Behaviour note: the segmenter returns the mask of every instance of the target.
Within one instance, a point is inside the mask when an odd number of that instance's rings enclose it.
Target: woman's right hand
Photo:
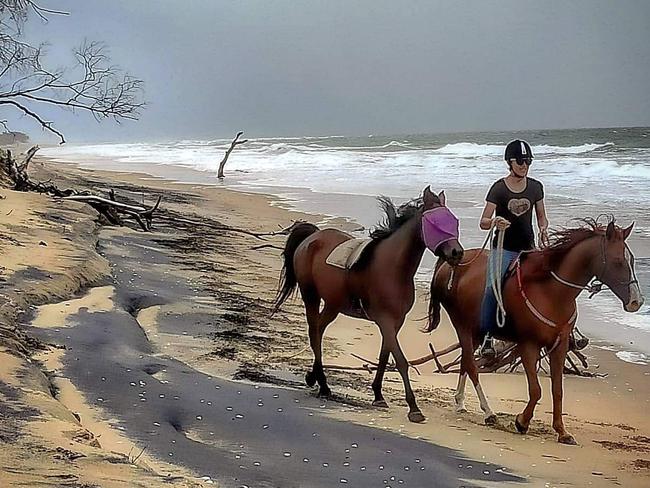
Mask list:
[[[504,231],[511,225],[509,221],[502,217],[498,216],[493,219],[492,225],[497,228],[496,229],[500,231]]]

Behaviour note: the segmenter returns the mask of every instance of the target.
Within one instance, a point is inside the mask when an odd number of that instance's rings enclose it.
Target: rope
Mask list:
[[[458,267],[463,266],[469,266],[475,261],[482,255],[482,251],[485,250],[488,244],[491,240],[493,235],[493,227],[491,227],[489,232],[480,249],[475,254],[473,258],[466,262],[462,262],[457,265]],[[450,291],[452,289],[455,272],[456,267],[451,267],[451,270],[447,285],[447,291]],[[434,274],[434,280],[435,278],[435,272]]]
[[[459,263],[457,266],[468,266],[472,264],[476,259],[481,256],[481,251],[485,250],[487,246],[488,242],[490,242],[492,238],[493,234],[493,227],[491,227],[489,232],[480,249],[470,261],[464,262]]]
[[[491,271],[491,287],[497,303],[496,320],[498,328],[503,328],[505,324],[506,316],[505,306],[503,301],[502,288],[501,271],[503,263],[503,247],[505,232],[497,232],[497,246],[489,252],[496,252],[496,268],[497,272],[494,272],[494,261]],[[491,236],[495,228],[493,223],[490,230],[489,237]]]

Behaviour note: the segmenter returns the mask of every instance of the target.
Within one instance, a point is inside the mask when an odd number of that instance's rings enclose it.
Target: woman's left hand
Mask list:
[[[547,228],[542,228],[541,230],[540,228],[539,239],[539,247],[542,248],[546,247],[550,245]]]

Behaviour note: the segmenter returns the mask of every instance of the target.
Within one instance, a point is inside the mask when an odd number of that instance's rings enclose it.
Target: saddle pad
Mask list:
[[[344,269],[350,269],[359,259],[363,251],[372,240],[369,238],[358,238],[345,241],[332,250],[326,260],[327,264]]]

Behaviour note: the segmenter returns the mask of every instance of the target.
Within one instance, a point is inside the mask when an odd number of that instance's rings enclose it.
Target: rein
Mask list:
[[[549,319],[536,309],[525,293],[521,276],[521,263],[519,259],[517,259],[516,266],[516,272],[518,287],[524,301],[530,312],[539,320],[546,325],[555,328],[561,325]],[[577,305],[569,320],[562,324],[570,325],[576,322],[578,312]],[[574,287],[585,288],[575,284]]]
[[[604,283],[596,279],[586,285],[580,285],[564,280],[553,271],[551,271],[551,276],[563,285],[577,289],[588,291],[590,293],[589,297],[590,299],[595,295],[603,290]]]
[[[491,240],[493,236],[494,230],[494,226],[491,226],[487,236],[478,252],[477,252],[473,258],[466,262],[462,262],[457,265],[458,267],[463,266],[463,267],[471,265],[475,261],[482,255],[482,251],[486,249],[487,245]],[[450,291],[452,287],[455,271],[455,267],[452,266],[449,279],[447,285],[447,291]],[[434,275],[435,278],[435,272]]]

